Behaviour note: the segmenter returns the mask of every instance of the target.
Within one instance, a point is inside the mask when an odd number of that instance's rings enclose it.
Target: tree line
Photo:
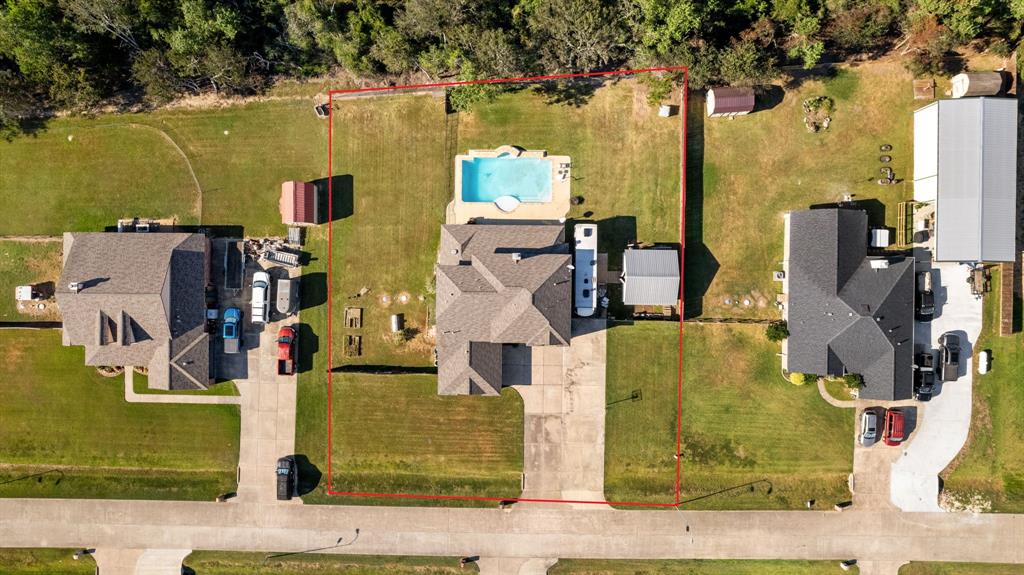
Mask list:
[[[81,110],[112,98],[163,103],[182,95],[210,92],[233,94],[258,93],[277,77],[310,77],[342,69],[357,78],[372,81],[398,80],[409,76],[458,80],[609,69],[622,66],[689,65],[691,85],[697,88],[713,84],[759,84],[774,78],[782,65],[812,67],[825,57],[836,59],[900,49],[914,73],[940,72],[951,49],[979,40],[989,49],[1008,54],[1021,39],[1024,0],[9,0],[0,0],[0,122],[7,126],[42,109]],[[462,89],[455,103],[465,107],[497,90],[487,86]]]

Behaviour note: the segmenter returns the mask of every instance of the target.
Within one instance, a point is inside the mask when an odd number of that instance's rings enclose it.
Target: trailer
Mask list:
[[[294,307],[294,299],[295,291],[293,288],[295,281],[289,278],[284,278],[277,281],[276,308],[278,312],[286,316],[292,314]]]
[[[282,249],[268,249],[262,253],[262,258],[267,261],[276,264],[286,267],[293,268],[300,266],[300,259],[299,255]]]

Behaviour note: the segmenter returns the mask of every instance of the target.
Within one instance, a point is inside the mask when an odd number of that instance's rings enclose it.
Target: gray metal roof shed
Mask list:
[[[677,305],[679,298],[680,270],[678,252],[674,249],[628,249],[624,252],[622,282],[623,286],[623,300],[626,305]]]
[[[934,201],[936,206],[936,240],[935,261],[1000,262],[1014,260],[1016,213],[1017,103],[1015,99],[989,98],[963,98],[954,100],[941,100],[914,112],[914,194],[917,201]]]

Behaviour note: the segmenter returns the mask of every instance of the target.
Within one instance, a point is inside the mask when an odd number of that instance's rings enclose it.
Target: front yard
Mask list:
[[[837,572],[837,561],[779,561],[757,560],[650,560],[634,561],[612,560],[569,559],[560,561],[548,571],[549,575],[637,575],[651,573],[657,573],[667,575],[831,575]],[[854,575],[859,571],[855,568],[850,573]]]
[[[214,551],[193,551],[182,563],[199,575],[239,575],[256,572],[262,575],[304,575],[308,574],[353,575],[372,575],[383,573],[398,575],[450,575],[479,572],[475,565],[460,569],[459,558],[453,557],[362,556],[358,555],[294,554],[284,557],[267,559],[268,554]]]
[[[93,367],[84,366],[82,347],[62,347],[58,330],[1,330],[0,339],[3,360],[0,364],[0,403],[3,407],[0,429],[0,497],[18,497],[181,499],[212,500],[216,495],[234,490],[238,456],[239,414],[237,406],[129,404],[123,400],[123,378],[102,378]]]
[[[826,505],[850,498],[845,481],[852,468],[853,413],[827,406],[813,385],[796,387],[782,378],[777,358],[778,346],[764,339],[762,326],[685,324],[683,340],[682,435],[682,507],[689,509],[800,509],[809,498]],[[613,325],[608,333],[607,416],[605,481],[608,500],[672,502],[674,495],[678,325],[670,322],[639,322]],[[634,390],[642,392],[640,401],[618,401],[632,396]]]
[[[990,503],[993,511],[1012,513],[1024,513],[1024,450],[1020,449],[1024,441],[1024,400],[1020,391],[1021,382],[1024,378],[1024,334],[1020,333],[1005,337],[998,336],[1000,298],[998,292],[999,276],[997,271],[992,278],[996,290],[986,297],[984,303],[983,330],[974,350],[990,350],[992,357],[992,370],[986,375],[975,374],[971,428],[967,444],[943,475],[945,494],[965,503],[976,496]]]

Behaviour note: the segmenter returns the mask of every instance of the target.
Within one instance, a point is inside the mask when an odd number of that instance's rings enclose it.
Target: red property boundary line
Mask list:
[[[332,463],[333,441],[333,288],[332,284],[333,242],[333,225],[328,225],[327,298],[328,315],[327,338],[328,369],[327,373],[328,401],[327,473],[328,479],[327,492],[329,496],[437,500],[493,501],[616,505],[636,507],[678,507],[681,502],[681,459],[676,457],[674,501],[669,503],[543,499],[448,495],[335,491],[333,487]],[[655,72],[682,72],[681,107],[679,114],[681,124],[680,137],[681,158],[680,162],[679,241],[679,265],[680,269],[679,298],[683,301],[684,291],[686,176],[687,116],[688,108],[688,68],[684,66],[653,67],[652,68],[506,78],[332,90],[327,91],[330,99],[336,94],[366,93],[449,87],[478,84],[521,83],[565,79],[632,75]],[[681,453],[682,365],[682,347],[683,323],[681,312],[678,328],[677,405],[675,454]],[[329,106],[328,121],[328,213],[333,214],[332,164],[333,148],[333,106]]]

